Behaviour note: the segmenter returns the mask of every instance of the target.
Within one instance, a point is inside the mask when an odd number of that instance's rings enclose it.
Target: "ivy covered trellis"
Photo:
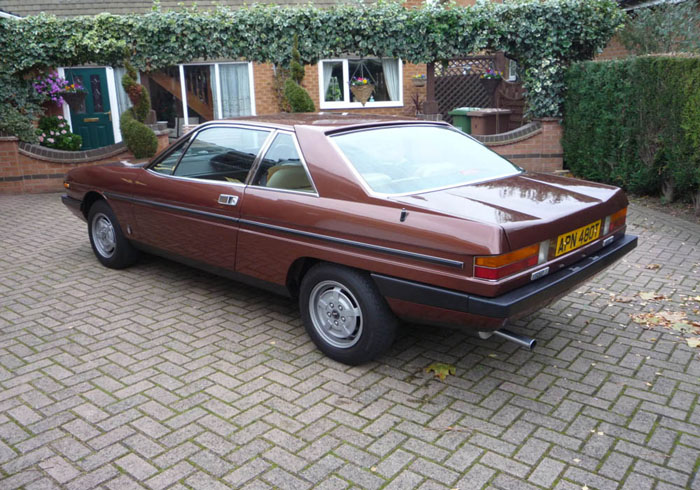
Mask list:
[[[287,63],[294,37],[298,35],[301,58],[307,63],[348,54],[399,58],[410,63],[431,63],[485,50],[502,51],[519,62],[530,117],[556,117],[560,115],[564,87],[562,74],[570,63],[590,58],[605,45],[622,22],[623,16],[613,0],[516,0],[503,3],[480,2],[473,6],[439,5],[408,9],[397,2],[346,5],[323,9],[310,6],[293,7],[255,6],[233,10],[222,8],[212,11],[199,11],[193,8],[175,12],[162,12],[157,9],[147,15],[122,15],[102,14],[92,17],[60,18],[42,15],[20,19],[0,19],[0,132],[12,132],[25,139],[33,137],[26,124],[36,110],[25,77],[33,71],[49,67],[91,64],[119,66],[127,56],[137,68],[148,71],[195,60],[218,59],[243,59],[256,62]]]

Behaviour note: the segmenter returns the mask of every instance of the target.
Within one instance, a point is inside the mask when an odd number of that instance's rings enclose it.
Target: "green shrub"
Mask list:
[[[449,3],[425,4],[419,8],[405,8],[400,1],[383,1],[342,4],[323,9],[309,5],[291,7],[254,5],[235,9],[156,11],[145,14],[83,16],[64,18],[42,15],[18,19],[0,19],[0,53],[4,54],[0,70],[18,78],[34,68],[91,64],[112,66],[119,63],[127,51],[137,68],[148,71],[203,59],[242,59],[279,64],[288,62],[293,36],[298,33],[300,58],[305,63],[315,63],[320,59],[351,55],[399,58],[410,63],[436,62],[486,50],[502,50],[518,61],[526,94],[528,114],[533,117],[560,117],[564,86],[562,73],[570,63],[590,58],[603,48],[623,21],[624,16],[614,0],[511,0],[502,3],[479,2],[471,6],[460,6]]]
[[[156,134],[144,123],[150,111],[150,98],[147,89],[142,85],[136,82],[137,73],[133,66],[127,61],[125,64],[126,72],[123,76],[121,82],[132,103],[133,107],[125,111],[120,118],[120,126],[122,135],[127,148],[133,153],[136,158],[149,158],[156,153],[158,144]]]
[[[32,123],[43,111],[40,106],[41,98],[31,86],[29,81],[11,75],[3,70],[0,63],[0,134],[15,135],[22,141],[33,143],[38,141],[34,125]]]
[[[696,193],[700,182],[698,175],[700,156],[700,86],[700,58],[659,56],[646,56],[614,61],[581,63],[570,67],[565,79],[567,87],[564,108],[564,133],[563,140],[565,165],[575,174],[584,178],[619,185],[632,192],[642,194],[657,194],[662,191],[667,198],[677,197],[686,198]]]
[[[157,138],[154,132],[144,124],[135,119],[132,109],[128,109],[120,116],[120,125],[123,138],[129,150],[133,153],[135,158],[149,158],[156,153],[158,144]]]
[[[291,78],[300,85],[305,75],[305,69],[301,62],[300,54],[298,48],[298,38],[295,34],[293,42],[292,54],[292,58],[289,69]]]
[[[293,80],[290,78],[286,80],[284,87],[284,95],[291,108],[291,112],[315,112],[315,107],[314,103],[306,90]]]
[[[134,67],[127,61],[125,63],[126,72],[121,81],[123,88],[127,93],[133,105],[134,117],[140,122],[145,122],[151,109],[151,105],[150,96],[145,86],[136,82],[137,77],[137,73]]]
[[[40,145],[61,150],[72,151],[80,150],[82,143],[82,137],[71,132],[69,126],[62,116],[44,116],[39,121],[38,128],[36,131]]]
[[[627,50],[638,55],[657,53],[684,52],[700,52],[700,12],[695,1],[683,1],[678,3],[674,2],[661,3],[652,7],[637,9],[629,15],[624,27],[619,34],[619,38]]]

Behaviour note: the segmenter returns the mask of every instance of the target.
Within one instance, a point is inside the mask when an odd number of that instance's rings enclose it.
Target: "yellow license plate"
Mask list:
[[[602,219],[598,221],[564,234],[558,236],[557,242],[555,256],[559,256],[568,252],[576,249],[595,240],[600,236]]]

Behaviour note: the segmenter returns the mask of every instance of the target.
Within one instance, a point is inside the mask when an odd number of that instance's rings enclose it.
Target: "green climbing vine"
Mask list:
[[[622,22],[623,16],[613,0],[516,0],[498,4],[484,1],[468,7],[453,5],[426,5],[419,8],[406,8],[399,2],[381,0],[377,3],[345,5],[322,9],[311,6],[285,7],[255,5],[234,10],[219,8],[213,11],[199,11],[195,8],[166,12],[158,9],[145,15],[122,15],[102,14],[92,17],[60,18],[42,15],[19,19],[0,19],[0,50],[3,54],[0,76],[11,75],[17,88],[26,84],[22,76],[32,71],[50,67],[95,64],[119,66],[126,56],[139,69],[148,71],[200,59],[238,59],[288,65],[294,37],[298,36],[300,59],[309,64],[321,59],[349,54],[401,58],[404,62],[421,63],[445,60],[462,55],[489,50],[503,50],[520,64],[527,96],[529,114],[534,117],[559,116],[564,92],[563,75],[565,68],[572,62],[589,58],[604,46]],[[3,98],[0,102],[0,131],[5,130],[3,115],[20,111],[11,99]]]

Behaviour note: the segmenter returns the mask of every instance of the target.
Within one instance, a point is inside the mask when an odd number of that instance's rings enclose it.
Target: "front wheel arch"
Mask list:
[[[87,220],[90,212],[91,207],[98,201],[106,199],[101,194],[96,191],[88,191],[82,199],[81,210],[86,220]]]

